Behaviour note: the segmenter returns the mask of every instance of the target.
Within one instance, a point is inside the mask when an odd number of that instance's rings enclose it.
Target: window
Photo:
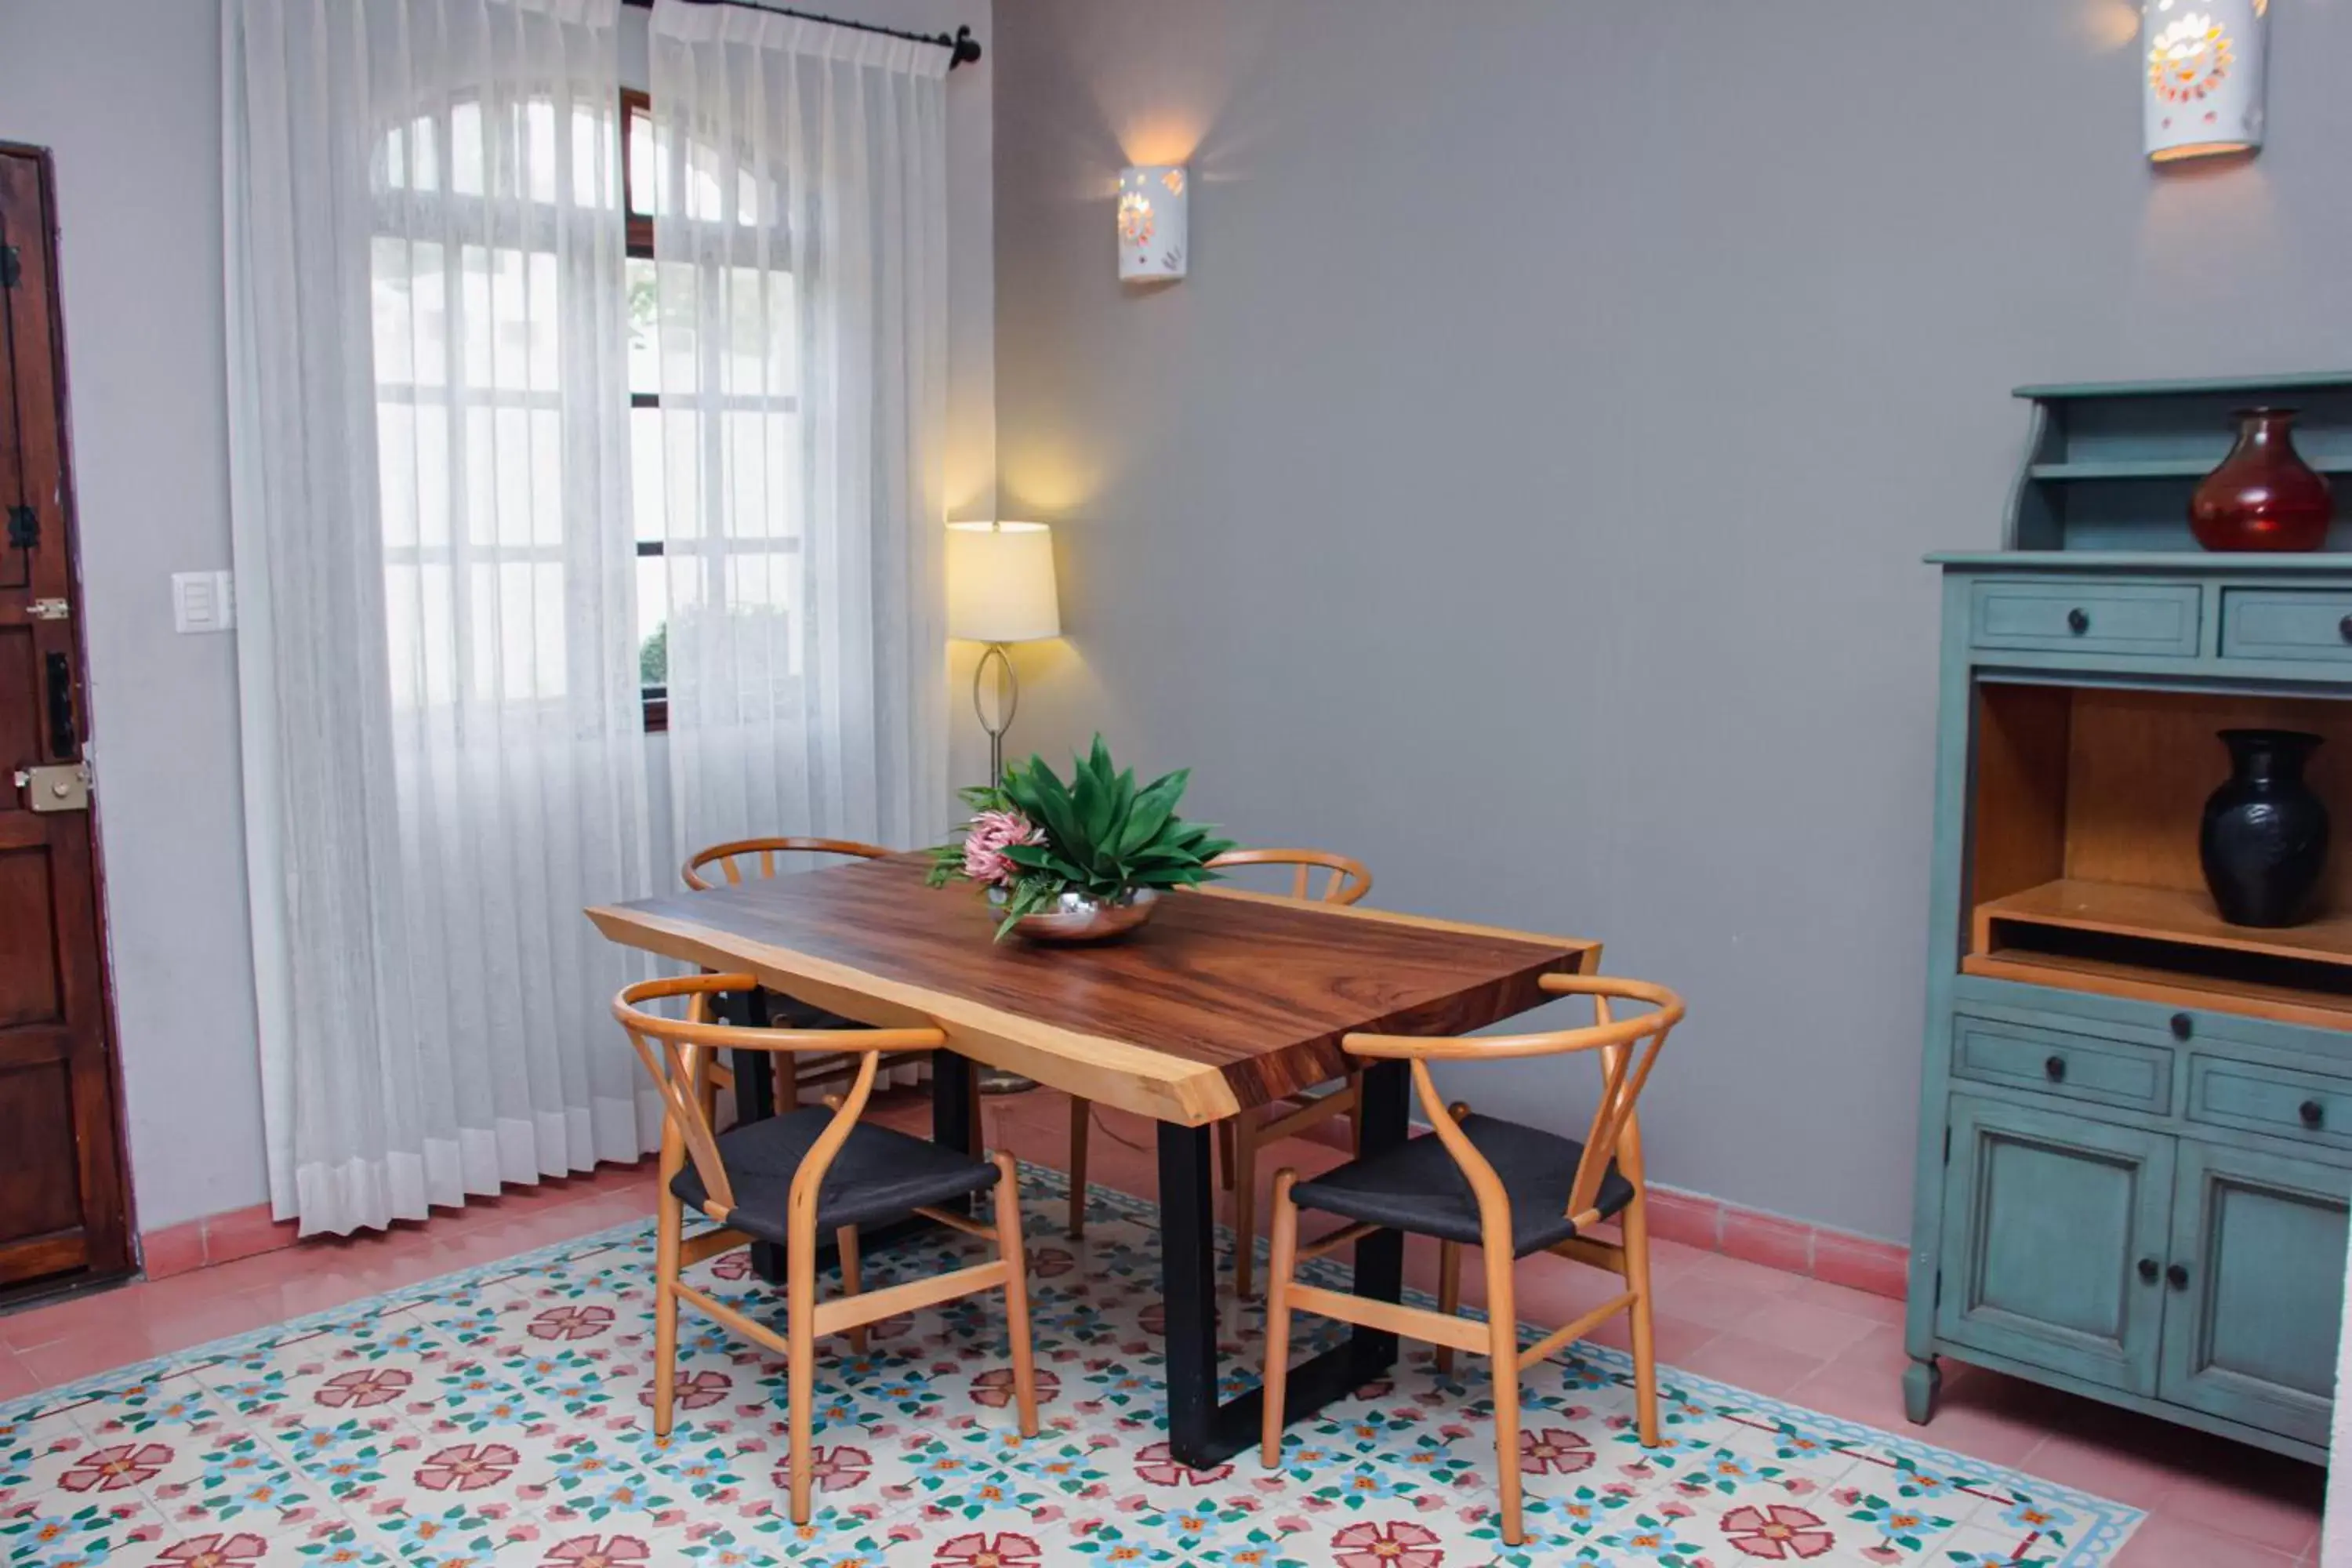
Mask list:
[[[568,138],[558,138],[556,106],[543,99],[515,105],[486,124],[480,105],[460,102],[445,117],[420,118],[389,134],[383,144],[378,229],[372,248],[371,301],[390,668],[394,704],[404,710],[451,706],[462,700],[520,704],[562,699],[570,677],[565,633],[567,550],[563,519],[562,302],[574,282],[559,275],[559,226],[613,207],[595,189],[613,162],[596,153],[609,125],[590,110],[574,113]],[[501,181],[498,210],[528,214],[522,224],[488,224],[487,179]],[[572,182],[572,203],[555,200],[564,180]]]
[[[772,229],[774,197],[765,184],[706,145],[672,148],[658,143],[646,96],[625,91],[631,465],[636,533],[640,663],[650,728],[667,726],[671,637],[721,632],[730,685],[747,717],[762,717],[799,673],[796,618],[802,585],[798,491],[801,434],[796,381],[797,298],[793,273],[761,242]],[[675,206],[681,217],[666,231],[690,237],[690,258],[657,254],[654,212]]]
[[[381,214],[372,258],[376,412],[393,697],[402,710],[562,700],[580,653],[566,643],[567,594],[611,567],[573,554],[603,548],[565,527],[566,439],[600,439],[566,431],[566,366],[592,363],[601,349],[566,338],[615,319],[625,321],[635,630],[646,727],[667,727],[672,633],[725,650],[727,689],[749,716],[764,716],[800,671],[796,628],[801,585],[796,291],[788,265],[768,253],[777,199],[770,187],[706,147],[658,147],[646,95],[625,91],[615,118],[580,108],[562,136],[549,100],[523,102],[486,126],[480,107],[466,103],[394,131],[381,145]],[[608,288],[593,234],[562,235],[562,226],[608,225],[617,205],[626,231],[623,310],[578,309],[581,291]],[[656,255],[654,211],[676,188],[690,257]],[[500,181],[497,224],[486,221],[488,179]]]

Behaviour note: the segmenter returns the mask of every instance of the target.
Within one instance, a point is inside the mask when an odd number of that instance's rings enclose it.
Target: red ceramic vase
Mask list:
[[[2324,548],[2333,512],[2331,490],[2326,479],[2304,462],[2293,443],[2294,409],[2257,408],[2240,411],[2238,442],[2222,464],[2200,483],[2190,501],[2190,524],[2196,542],[2208,550],[2221,552],[2313,552]]]

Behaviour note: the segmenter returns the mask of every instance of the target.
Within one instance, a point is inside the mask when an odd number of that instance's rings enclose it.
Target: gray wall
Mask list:
[[[1318,842],[1363,856],[1394,907],[1605,938],[1610,968],[1677,984],[1694,1006],[1647,1103],[1652,1171],[1661,1181],[1883,1237],[1906,1232],[1922,991],[1937,598],[1926,550],[1993,545],[2025,418],[2007,390],[2027,381],[2340,367],[2352,362],[2351,8],[2317,0],[2275,4],[2271,145],[2253,164],[2154,175],[2139,156],[2135,6],[2114,0],[1990,0],[1964,10],[1915,4],[1352,0],[1019,1],[998,15],[998,416],[1004,510],[1057,523],[1070,646],[1033,659],[1020,741],[1050,747],[1099,726],[1144,764],[1195,764],[1197,806],[1248,840]],[[1114,281],[1111,189],[1122,162],[1192,163],[1192,278],[1149,290]],[[1575,1125],[1590,1089],[1560,1068],[1474,1076],[1470,1095]]]
[[[137,1225],[146,1230],[267,1199],[244,861],[233,637],[175,637],[170,621],[170,573],[229,565],[221,213],[219,4],[215,0],[0,3],[0,139],[51,147],[58,163],[63,292],[110,947]],[[989,46],[989,58],[950,78],[951,366],[949,494],[953,516],[988,517],[993,500],[990,0],[830,0],[830,13],[934,30],[968,21]]]

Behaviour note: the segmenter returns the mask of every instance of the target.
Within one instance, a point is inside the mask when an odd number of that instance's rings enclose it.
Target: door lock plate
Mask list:
[[[86,763],[38,765],[16,771],[14,783],[26,794],[26,807],[36,814],[89,810],[90,781]]]

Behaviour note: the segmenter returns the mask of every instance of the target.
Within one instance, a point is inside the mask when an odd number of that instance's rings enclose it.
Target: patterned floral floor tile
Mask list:
[[[1425,1352],[1411,1351],[1391,1376],[1293,1426],[1273,1471],[1253,1453],[1198,1472],[1170,1458],[1161,1420],[1160,1307],[1153,1210],[1097,1189],[1087,1240],[1060,1239],[1061,1178],[1033,1171],[1033,1291],[1042,1431],[1017,1436],[1002,1305],[988,1297],[874,1325],[867,1346],[822,1342],[812,1522],[790,1523],[785,1369],[773,1355],[689,1314],[683,1321],[672,1436],[651,1435],[652,1239],[648,1220],[0,1406],[0,1556],[16,1568],[620,1568],[791,1563],[796,1568],[1047,1568],[1060,1563],[1233,1564],[1254,1568],[1443,1568],[1568,1563],[1719,1568],[1753,1561],[1877,1568],[2103,1568],[2140,1521],[2135,1510],[1666,1368],[1657,1447],[1638,1442],[1626,1357],[1585,1345],[1528,1371],[1517,1453],[1529,1539],[1512,1549],[1497,1534],[1491,1386],[1483,1357],[1441,1375]],[[694,1270],[701,1288],[772,1324],[782,1310],[739,1252]],[[1218,1326],[1229,1394],[1255,1380],[1261,1310],[1227,1299]],[[971,1244],[951,1237],[871,1254],[869,1289],[955,1266]],[[1303,1319],[1301,1355],[1342,1331]]]

